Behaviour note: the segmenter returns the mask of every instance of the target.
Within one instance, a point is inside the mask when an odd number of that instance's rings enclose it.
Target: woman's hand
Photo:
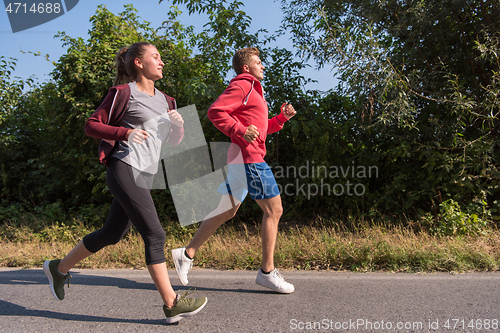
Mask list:
[[[150,135],[147,131],[140,129],[133,129],[135,130],[130,129],[127,133],[127,141],[139,144],[142,144],[144,140],[145,140],[150,137]]]
[[[182,127],[184,123],[184,121],[181,115],[176,111],[178,110],[170,110],[172,111],[168,111],[168,114],[172,125],[174,125],[178,127]]]

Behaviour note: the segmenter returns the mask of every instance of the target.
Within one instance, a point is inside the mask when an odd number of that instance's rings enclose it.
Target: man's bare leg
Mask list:
[[[181,282],[181,284],[186,285],[188,284],[188,273],[192,267],[193,263],[193,259],[200,246],[224,223],[233,217],[236,213],[241,203],[229,194],[222,197],[217,208],[206,216],[190,243],[186,248],[178,248],[172,250],[172,255],[177,274]]]
[[[286,281],[274,266],[274,252],[276,243],[278,228],[278,224],[283,211],[280,195],[270,199],[256,200],[257,202],[264,212],[261,231],[262,245],[262,258],[261,267],[257,275],[256,283],[279,293],[292,293],[294,290],[294,286]]]
[[[190,243],[186,248],[186,251],[190,258],[194,258],[195,253],[204,242],[209,239],[212,234],[224,223],[234,217],[241,204],[239,201],[230,194],[229,194],[222,197],[217,208],[205,217]]]
[[[274,268],[274,250],[275,248],[279,221],[283,212],[282,204],[280,195],[269,199],[256,200],[257,204],[260,206],[264,213],[262,223],[261,233],[262,249],[262,256],[261,269],[266,272],[271,272]]]

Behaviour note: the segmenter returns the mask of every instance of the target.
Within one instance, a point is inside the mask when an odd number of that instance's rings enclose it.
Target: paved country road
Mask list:
[[[41,269],[6,269],[0,269],[0,332],[370,332],[500,332],[500,273],[439,274],[409,274],[283,271],[287,280],[295,285],[296,291],[288,295],[275,294],[255,284],[256,271],[224,271],[196,269],[190,272],[190,284],[197,288],[193,296],[208,296],[208,304],[197,316],[182,320],[176,325],[165,325],[161,300],[146,270],[72,270],[72,285],[66,289],[66,300],[56,301],[50,292],[46,277]],[[174,271],[169,271],[174,290],[184,291],[190,288],[181,286]]]

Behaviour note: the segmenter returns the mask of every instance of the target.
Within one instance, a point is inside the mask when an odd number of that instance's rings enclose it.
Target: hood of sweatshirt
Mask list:
[[[238,81],[247,81],[251,83],[251,87],[247,94],[246,94],[244,102],[244,105],[247,105],[249,99],[251,94],[255,91],[260,94],[263,99],[264,97],[264,90],[259,80],[252,75],[248,73],[242,73],[237,76],[230,81],[230,84],[234,83],[238,83]]]

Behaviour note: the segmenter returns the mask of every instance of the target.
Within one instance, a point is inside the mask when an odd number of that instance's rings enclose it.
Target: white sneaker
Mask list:
[[[275,269],[268,274],[263,274],[261,269],[259,268],[258,274],[256,279],[256,283],[262,286],[270,289],[275,291],[279,293],[292,293],[294,290],[294,286],[291,284],[285,281],[284,277],[281,275],[277,269]]]
[[[186,258],[185,251],[185,247],[181,248],[178,248],[171,251],[176,271],[182,285],[185,286],[188,284],[188,280],[187,275],[193,264],[193,259]]]

